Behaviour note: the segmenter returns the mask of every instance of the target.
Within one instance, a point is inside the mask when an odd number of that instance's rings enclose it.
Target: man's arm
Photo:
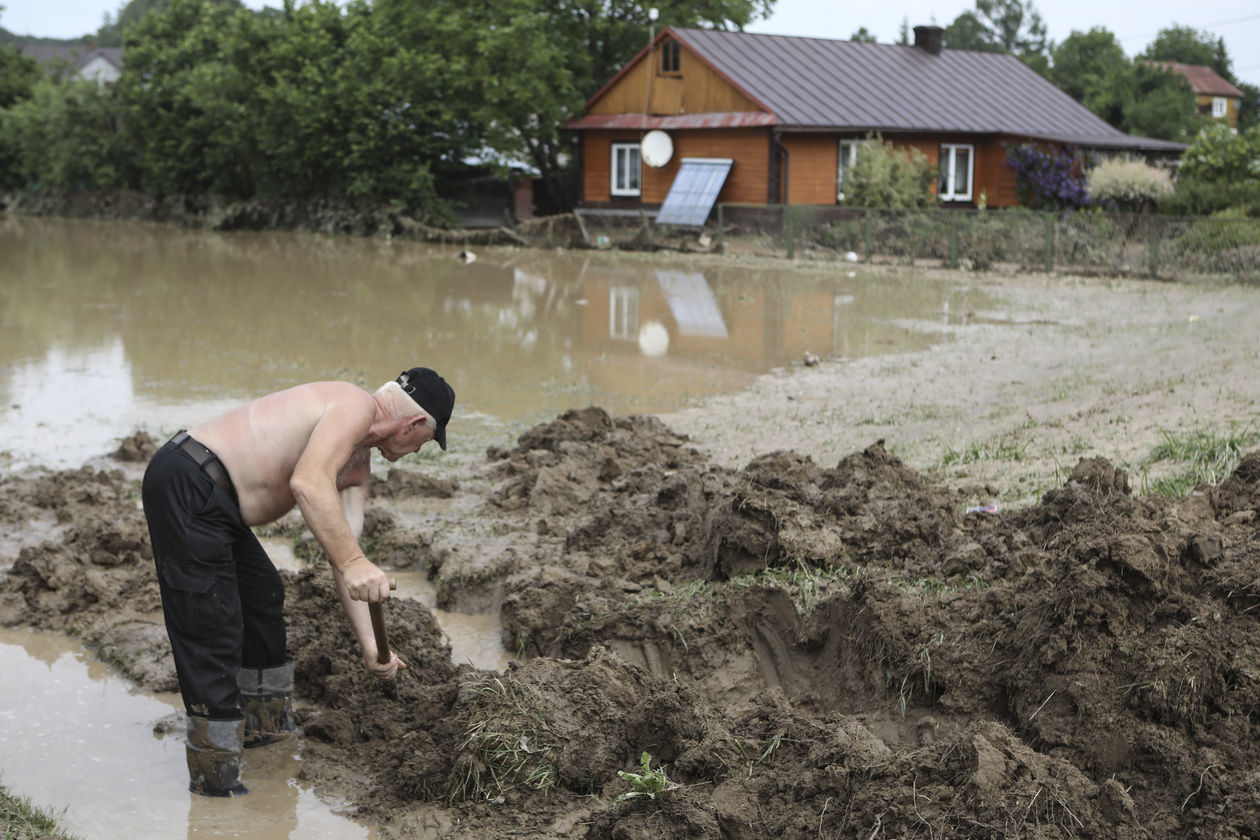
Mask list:
[[[368,606],[365,602],[351,597],[341,572],[333,565],[334,579],[339,599],[361,648],[368,671],[379,679],[387,681],[394,679],[399,669],[406,669],[406,665],[392,650],[390,661],[383,664],[377,661],[378,651]],[[352,536],[357,543],[362,531],[368,486],[364,483],[345,487],[339,493],[340,503]]]
[[[325,551],[341,582],[352,600],[380,603],[389,597],[388,581],[384,573],[367,559],[358,544],[357,535],[351,531],[337,487],[338,476],[370,429],[375,411],[375,403],[365,393],[363,401],[349,399],[330,404],[313,428],[307,443],[295,466],[290,482],[290,488],[306,522]]]

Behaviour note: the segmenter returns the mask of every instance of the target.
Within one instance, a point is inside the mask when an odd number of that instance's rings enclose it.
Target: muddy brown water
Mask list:
[[[314,378],[346,378],[370,388],[412,363],[442,370],[459,392],[458,420],[452,427],[453,454],[511,442],[517,432],[568,409],[598,404],[617,414],[668,412],[717,393],[733,393],[770,368],[797,363],[807,355],[852,357],[929,346],[939,335],[907,325],[964,321],[971,303],[967,287],[924,282],[914,276],[872,278],[848,266],[768,273],[746,267],[698,268],[683,258],[487,249],[471,264],[455,258],[461,248],[284,234],[210,234],[135,223],[2,218],[0,232],[0,467],[9,476],[34,468],[71,469],[111,451],[122,437],[139,428],[159,438],[253,395]],[[178,697],[138,691],[61,634],[12,630],[0,635],[0,662],[22,692],[5,692],[0,768],[5,786],[63,814],[69,829],[92,839],[139,836],[368,837],[372,831],[338,812],[345,804],[319,797],[298,781],[300,755],[283,749],[250,759],[252,797],[210,809],[185,791],[181,742],[153,732],[155,722],[177,712]],[[435,610],[455,661],[494,671],[507,665],[497,611],[471,614]],[[61,535],[63,525],[39,512],[8,531],[0,568],[7,568],[22,547]],[[434,586],[424,574],[402,571],[399,594],[435,606]],[[281,567],[297,568],[286,541],[273,539],[268,545]],[[405,519],[409,505],[401,500],[394,510]]]

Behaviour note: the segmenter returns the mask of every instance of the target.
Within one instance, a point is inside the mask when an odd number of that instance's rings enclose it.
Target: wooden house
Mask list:
[[[1114,128],[1011,55],[943,49],[941,27],[915,27],[915,45],[896,45],[667,27],[587,103],[587,113],[564,126],[581,134],[582,208],[667,208],[681,191],[711,208],[713,203],[832,205],[843,202],[843,174],[867,137],[876,133],[895,145],[919,148],[940,171],[938,195],[946,203],[973,207],[983,193],[988,206],[1017,205],[1015,174],[1006,166],[1006,144],[1031,140],[1113,152],[1177,155],[1185,148],[1182,144],[1130,136]]]
[[[1198,113],[1206,117],[1224,121],[1228,126],[1236,131],[1238,127],[1239,112],[1243,96],[1242,91],[1207,66],[1190,65],[1173,62],[1160,62],[1163,66],[1186,77],[1196,97]]]

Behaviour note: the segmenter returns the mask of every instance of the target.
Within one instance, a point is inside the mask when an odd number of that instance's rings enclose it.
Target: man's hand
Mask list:
[[[348,562],[340,569],[341,575],[351,599],[371,603],[382,603],[388,599],[390,590],[388,579],[384,572],[361,554]]]
[[[365,664],[368,672],[382,682],[388,682],[395,679],[399,671],[408,669],[408,665],[392,652],[389,663],[381,663],[377,662],[376,650],[365,651]]]

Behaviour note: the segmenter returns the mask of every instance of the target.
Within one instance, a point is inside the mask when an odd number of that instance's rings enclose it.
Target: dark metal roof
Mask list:
[[[947,49],[933,55],[921,47],[671,27],[668,31],[749,97],[765,105],[782,129],[869,132],[917,132],[971,134],[1005,134],[1103,148],[1181,151],[1185,145],[1156,139],[1133,137],[1115,129],[1012,55]]]

